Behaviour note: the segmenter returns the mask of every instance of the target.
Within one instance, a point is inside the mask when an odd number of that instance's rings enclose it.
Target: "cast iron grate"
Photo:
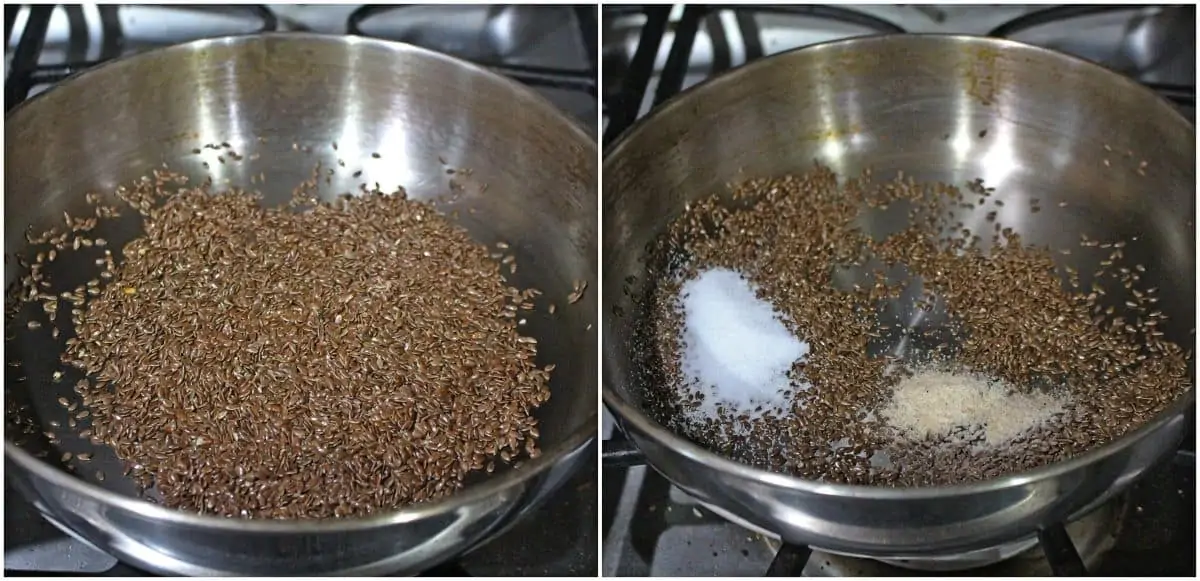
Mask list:
[[[5,85],[5,110],[9,111],[28,97],[32,89],[41,85],[57,83],[77,73],[120,57],[122,52],[123,38],[118,16],[119,6],[103,6],[99,11],[102,29],[100,50],[98,59],[72,59],[65,63],[47,65],[38,63],[47,35],[52,14],[58,5],[30,5],[27,20],[20,33],[20,39],[14,51]],[[235,6],[204,6],[204,10],[221,10],[244,14],[258,19],[261,23],[258,32],[276,31],[278,23],[274,15],[266,6],[254,5]],[[6,45],[12,37],[18,12],[23,6],[7,4],[4,8],[5,16],[5,37]]]
[[[1049,7],[1022,15],[991,30],[987,35],[999,38],[1010,38],[1021,31],[1083,17],[1127,11],[1146,9],[1148,5],[1070,5]],[[1161,83],[1142,83],[1147,87],[1177,105],[1194,108],[1195,104],[1195,86]]]
[[[786,14],[832,20],[859,25],[879,33],[905,33],[904,29],[890,22],[846,8],[818,5],[772,6],[736,5],[686,5],[680,18],[674,29],[674,36],[652,103],[656,107],[681,91],[689,60],[701,21],[710,14],[724,10],[733,11],[745,45],[746,62],[765,55],[760,32],[752,15],[757,14]],[[672,6],[648,6],[642,9],[647,19],[642,29],[634,55],[618,91],[604,107],[609,120],[602,141],[606,146],[635,122],[654,70],[655,60],[663,40]],[[714,40],[714,75],[729,67],[728,39],[718,33]]]
[[[526,66],[500,63],[476,62],[480,65],[529,85],[585,92],[594,97],[597,93],[597,51],[596,6],[578,5],[573,7],[582,45],[587,49],[589,66],[587,70],[577,70],[555,67]],[[371,36],[362,30],[363,23],[373,17],[383,13],[413,8],[415,6],[395,5],[366,5],[357,9],[350,15],[347,28],[349,34],[360,36]]]

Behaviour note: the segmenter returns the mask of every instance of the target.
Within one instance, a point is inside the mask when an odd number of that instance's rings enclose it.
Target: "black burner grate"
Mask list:
[[[576,70],[554,67],[542,67],[483,62],[475,63],[529,85],[544,87],[585,92],[594,97],[598,94],[597,71],[596,6],[579,5],[573,7],[582,44],[588,51],[589,68],[585,70]],[[357,9],[350,15],[347,27],[348,34],[363,36],[370,36],[361,29],[365,21],[383,13],[413,8],[416,6],[396,5],[366,5]]]
[[[746,61],[765,56],[760,32],[752,16],[756,14],[785,14],[839,21],[864,27],[879,33],[905,33],[904,29],[890,22],[852,10],[834,6],[812,5],[787,6],[721,5],[686,5],[679,21],[674,28],[674,37],[653,100],[653,105],[658,106],[681,91],[689,60],[701,21],[710,14],[725,10],[733,11],[745,43]],[[655,60],[665,34],[671,10],[669,6],[647,6],[643,10],[647,18],[626,75],[619,89],[605,109],[609,119],[603,138],[604,145],[608,145],[621,133],[635,122],[654,70]],[[714,44],[728,46],[728,39],[719,34],[714,36]],[[719,71],[729,66],[718,59],[715,68]],[[727,50],[713,50],[718,55],[728,55]]]
[[[987,35],[999,38],[1010,38],[1020,32],[1034,28],[1077,18],[1135,10],[1145,10],[1147,5],[1076,5],[1056,6],[1034,11],[1011,20],[991,30]],[[1158,94],[1177,105],[1195,108],[1195,86],[1189,86],[1161,83],[1142,83]]]
[[[616,137],[636,121],[639,108],[647,89],[652,76],[656,57],[663,39],[671,10],[671,6],[652,6],[645,9],[647,20],[642,29],[631,63],[618,91],[605,107],[609,120],[602,139],[604,145],[611,143]]]
[[[82,59],[60,64],[46,65],[38,64],[47,35],[52,14],[58,5],[30,5],[27,21],[20,34],[20,40],[14,52],[5,84],[5,110],[9,111],[28,97],[34,87],[60,82],[72,75],[121,56],[122,34],[117,16],[120,6],[101,7],[100,13],[103,31],[99,58],[94,60]],[[257,32],[276,31],[278,23],[274,15],[267,7],[259,5],[242,5],[238,6],[205,6],[204,10],[222,10],[246,14],[260,20],[261,25]],[[18,12],[22,7],[18,5],[6,5],[4,9],[5,15],[5,37],[6,43],[11,39]]]

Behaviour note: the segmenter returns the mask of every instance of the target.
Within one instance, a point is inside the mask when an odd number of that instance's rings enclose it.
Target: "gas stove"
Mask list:
[[[1143,83],[1173,103],[1194,123],[1195,53],[1195,6],[1023,6],[1019,5],[927,6],[702,6],[604,7],[602,14],[604,145],[609,146],[622,131],[672,96],[719,73],[764,56],[820,42],[879,33],[953,33],[1003,37],[1066,52],[1102,64]],[[1173,457],[1167,458],[1127,493],[1077,521],[1049,527],[1036,538],[989,552],[921,562],[886,562],[827,553],[807,547],[787,545],[719,516],[648,468],[605,409],[603,416],[602,574],[609,576],[901,576],[952,572],[961,575],[1195,575],[1195,438],[1193,430]]]
[[[139,6],[133,5],[5,6],[5,111],[69,76],[106,61],[149,49],[205,38],[265,31],[353,34],[401,41],[446,53],[492,69],[531,86],[594,135],[597,107],[595,6],[572,7],[279,5],[267,6]],[[428,571],[427,575],[480,576],[593,576],[598,568],[596,549],[597,494],[595,462],[585,462],[586,467],[537,509],[494,540],[453,562]],[[4,575],[78,575],[139,576],[146,575],[65,534],[47,522],[17,492],[6,486],[4,501]]]

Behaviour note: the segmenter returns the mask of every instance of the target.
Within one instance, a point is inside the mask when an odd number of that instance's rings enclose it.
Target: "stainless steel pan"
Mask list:
[[[519,254],[518,284],[540,287],[548,300],[564,301],[575,281],[596,278],[596,149],[593,140],[550,105],[523,86],[458,60],[406,45],[352,37],[282,34],[206,40],[141,54],[88,71],[19,106],[5,119],[5,253],[25,253],[24,232],[29,225],[42,231],[66,212],[85,215],[85,192],[107,190],[140,177],[163,162],[199,178],[210,172],[200,165],[208,160],[215,181],[250,186],[250,176],[265,174],[268,203],[285,202],[292,188],[310,176],[315,160],[335,168],[337,157],[364,169],[360,178],[343,171],[336,175],[332,191],[357,191],[358,182],[405,187],[411,196],[432,200],[449,193],[447,167],[470,168],[461,200],[447,205],[481,242],[508,241]],[[30,454],[49,447],[44,437],[29,437],[19,447],[8,433],[4,455],[9,480],[50,520],[68,532],[133,565],[155,572],[204,575],[229,574],[415,573],[471,548],[498,532],[564,480],[586,455],[596,430],[595,292],[554,316],[530,316],[530,329],[542,347],[539,356],[557,364],[550,401],[538,411],[543,455],[521,467],[478,481],[446,500],[369,518],[320,521],[247,521],[186,514],[139,500],[116,461],[100,466],[109,476],[101,483],[88,471],[72,475],[57,465],[58,449],[44,461]],[[24,361],[24,370],[7,367],[6,396],[37,424],[67,420],[55,398],[70,394],[70,385],[49,381],[60,346],[19,331],[8,345],[8,358]],[[229,142],[245,159],[226,163],[191,152],[205,143]],[[97,235],[122,243],[136,234],[136,223],[122,221]],[[82,260],[60,266],[58,272],[83,281],[95,274]],[[81,453],[88,443],[64,436],[62,446]],[[14,281],[16,268],[5,266],[5,282]],[[29,376],[27,383],[12,382],[17,373]]]
[[[835,552],[882,558],[919,558],[969,553],[1030,539],[1041,526],[1079,515],[1120,492],[1179,441],[1195,399],[1194,388],[1145,426],[1104,447],[1062,463],[991,481],[955,487],[900,489],[825,484],[766,472],[726,460],[664,429],[639,408],[643,389],[631,371],[639,299],[647,290],[643,249],[689,201],[723,191],[726,183],[805,170],[817,159],[845,176],[872,167],[876,176],[892,176],[901,170],[919,180],[963,184],[980,177],[1000,194],[1040,198],[1048,209],[1066,200],[1074,211],[1005,214],[1029,242],[1060,248],[1077,245],[1081,232],[1096,238],[1139,239],[1126,250],[1150,271],[1149,285],[1160,288],[1162,309],[1172,318],[1167,337],[1190,348],[1195,310],[1195,135],[1193,126],[1164,101],[1128,79],[1076,58],[1010,41],[968,37],[909,35],[862,38],[823,44],[756,61],[692,89],[660,107],[628,131],[605,153],[603,207],[604,401],[654,469],[722,514],[785,540]],[[1082,273],[1096,270],[1076,253],[1071,258]],[[1150,162],[1145,177],[1136,174],[1140,159]],[[879,222],[868,226],[885,232],[897,225]]]

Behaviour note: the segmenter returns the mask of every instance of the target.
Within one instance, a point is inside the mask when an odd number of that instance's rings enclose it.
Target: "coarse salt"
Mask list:
[[[680,295],[684,321],[682,369],[688,388],[703,393],[703,400],[690,416],[692,420],[716,419],[718,407],[722,407],[731,417],[745,414],[752,418],[789,412],[791,398],[785,397],[785,391],[808,389],[806,384],[793,385],[787,374],[796,362],[806,357],[810,349],[808,344],[795,337],[784,325],[779,314],[769,302],[758,299],[753,286],[733,269],[716,268],[704,271],[683,285]]]

